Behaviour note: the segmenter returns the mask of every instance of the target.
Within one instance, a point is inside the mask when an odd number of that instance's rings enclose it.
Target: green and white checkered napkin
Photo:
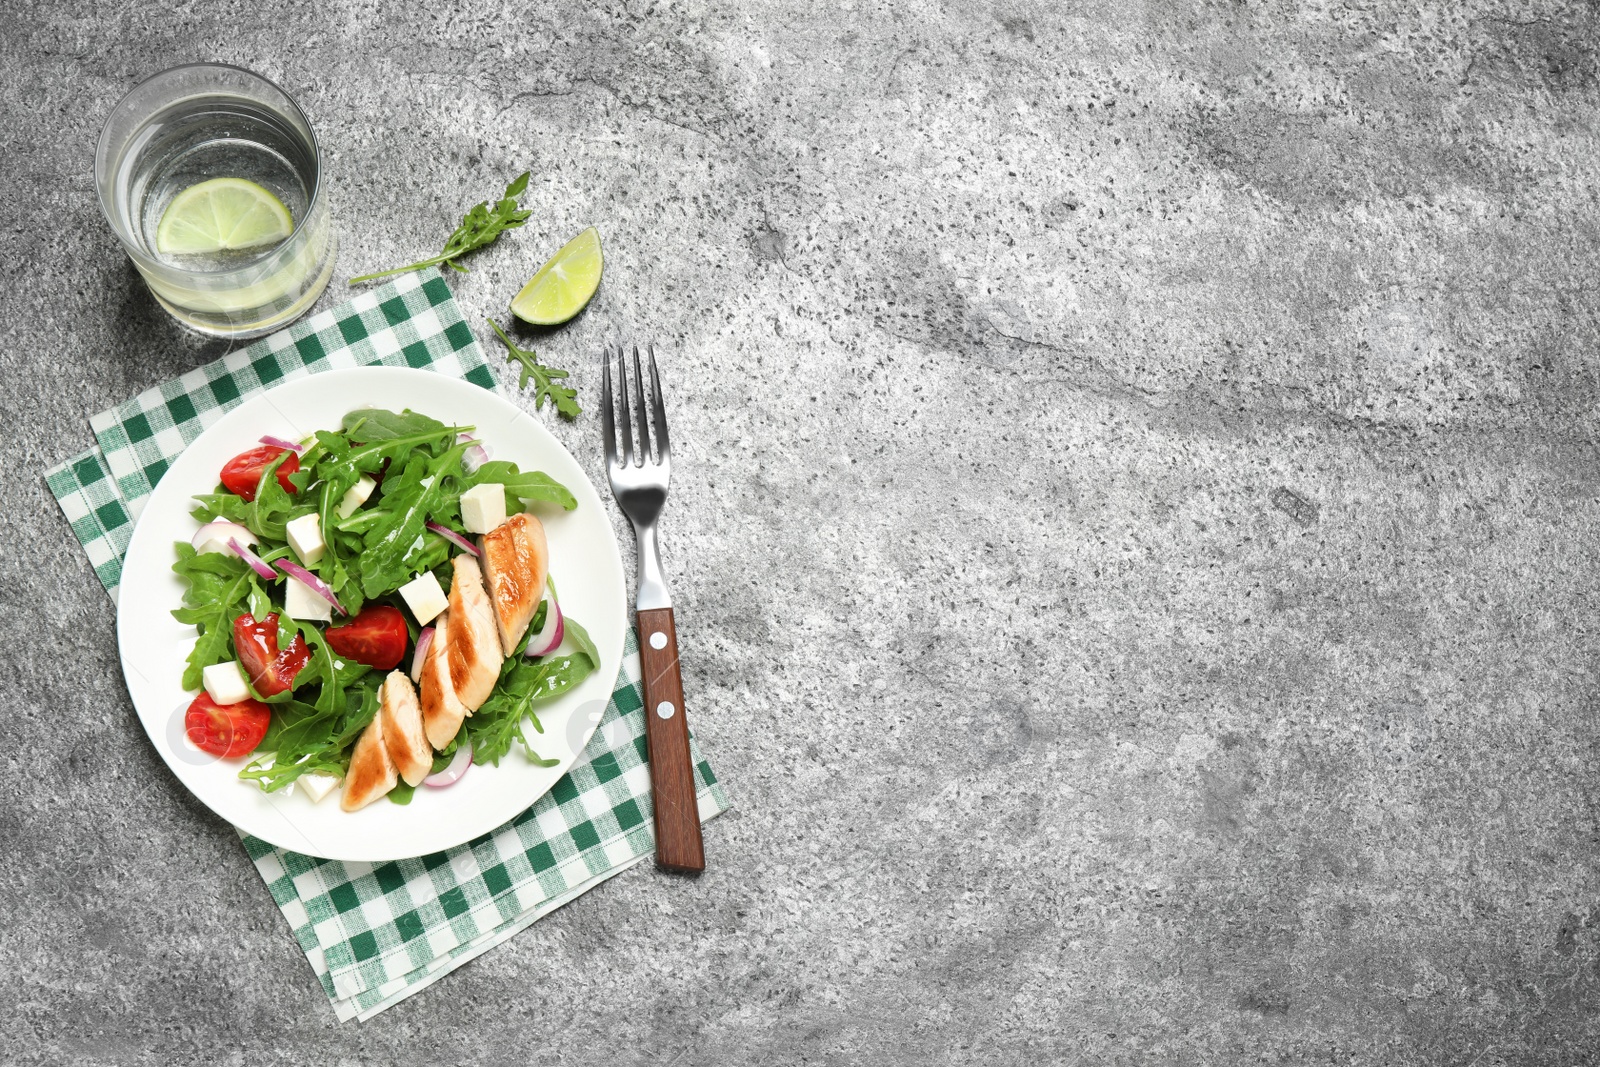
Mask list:
[[[286,851],[241,833],[245,846],[297,938],[340,1019],[368,1019],[619,872],[653,854],[654,843],[637,646],[630,630],[612,699],[586,751],[549,794],[511,822],[465,845],[429,856],[381,864],[333,862]],[[156,482],[187,445],[237,403],[274,384],[321,371],[378,364],[429,369],[495,389],[494,377],[442,278],[412,272],[91,418],[98,445],[51,470],[45,478],[113,600],[133,523]],[[725,793],[692,739],[702,821],[729,807]]]

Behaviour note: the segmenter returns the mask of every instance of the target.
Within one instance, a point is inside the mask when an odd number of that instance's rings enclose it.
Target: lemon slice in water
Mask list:
[[[525,322],[535,325],[556,325],[570,320],[584,308],[597,290],[603,271],[603,258],[600,238],[596,229],[591,226],[568,242],[542,267],[513,300],[510,306],[513,313]]]
[[[256,249],[279,243],[289,237],[294,228],[290,212],[270,191],[245,179],[222,177],[201,182],[180,192],[167,207],[157,227],[156,238],[157,252],[164,254],[194,254]]]

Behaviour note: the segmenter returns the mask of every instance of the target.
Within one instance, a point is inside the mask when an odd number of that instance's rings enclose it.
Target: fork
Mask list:
[[[656,524],[667,498],[670,469],[670,441],[653,346],[649,345],[650,403],[647,409],[638,345],[633,346],[633,418],[631,414],[626,353],[621,345],[605,352],[601,414],[605,455],[612,492],[621,510],[633,525],[637,541],[638,577],[636,607],[645,709],[647,746],[652,779],[658,866],[670,871],[703,872],[705,862],[683,696],[673,610],[661,568]],[[621,457],[614,423],[611,371],[613,350],[619,373]],[[653,415],[655,457],[651,458],[650,422]],[[638,422],[638,445],[636,453],[632,422]]]

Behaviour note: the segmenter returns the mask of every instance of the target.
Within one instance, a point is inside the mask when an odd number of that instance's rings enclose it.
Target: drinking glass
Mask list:
[[[331,278],[336,245],[322,184],[320,151],[315,134],[304,113],[282,89],[259,75],[225,64],[194,64],[162,71],[136,86],[112,110],[98,143],[95,168],[100,203],[107,219],[157,301],[181,323],[205,335],[233,338],[256,337],[288,324],[312,306]],[[265,248],[176,253],[160,249],[157,234],[164,214],[178,196],[199,183],[221,178],[251,182],[287,208],[292,226],[289,236]]]

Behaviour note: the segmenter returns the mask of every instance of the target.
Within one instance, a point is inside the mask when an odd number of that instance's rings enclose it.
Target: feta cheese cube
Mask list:
[[[304,565],[311,566],[323,557],[326,549],[326,544],[321,533],[319,515],[309,514],[286,523],[286,533],[289,544]]]
[[[285,577],[285,614],[294,619],[308,621],[331,622],[332,606],[327,600],[297,578]]]
[[[233,554],[228,540],[236,539],[243,545],[254,546],[259,543],[257,537],[244,526],[224,520],[218,520],[203,525],[195,537],[204,537],[203,541],[197,545],[197,554],[217,553],[227,555]]]
[[[425,625],[435,618],[448,607],[448,600],[437,579],[430,570],[402,586],[398,590],[420,625]]]
[[[460,508],[463,522],[468,532],[481,535],[489,533],[506,520],[505,487],[499,483],[482,483],[464,492],[460,499]]]
[[[340,784],[340,779],[333,776],[313,772],[301,774],[295,782],[313,803],[319,803]]]
[[[245,676],[238,661],[228,661],[203,667],[202,676],[204,689],[214,702],[220,705],[231,705],[251,697]]]
[[[340,519],[347,518],[368,500],[376,487],[376,481],[368,475],[362,475],[356,484],[344,494],[336,508],[336,513]]]

